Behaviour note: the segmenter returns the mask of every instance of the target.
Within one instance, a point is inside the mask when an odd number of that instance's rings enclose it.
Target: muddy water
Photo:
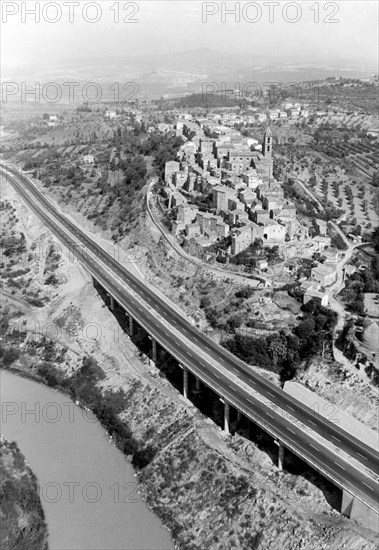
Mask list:
[[[94,416],[77,407],[67,396],[42,385],[1,370],[0,374],[2,407],[1,432],[9,440],[16,442],[39,481],[42,504],[45,512],[49,531],[49,549],[54,550],[138,550],[174,549],[170,535],[141,499],[132,467],[118,450],[109,442],[105,432]]]

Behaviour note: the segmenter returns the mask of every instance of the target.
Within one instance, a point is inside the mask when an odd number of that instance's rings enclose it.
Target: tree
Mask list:
[[[274,335],[268,339],[269,343],[268,348],[269,353],[275,365],[287,358],[287,340],[284,333],[274,334]]]
[[[315,328],[316,325],[315,320],[311,317],[307,317],[306,319],[299,324],[296,328],[296,333],[302,341],[303,340],[307,340],[313,335]]]
[[[348,247],[346,243],[339,233],[336,233],[331,239],[331,245],[336,248],[340,250],[347,250]]]
[[[1,349],[1,359],[4,367],[8,367],[9,366],[15,361],[18,359],[20,354],[18,349],[14,347],[11,347],[7,349]]]
[[[227,325],[230,331],[235,331],[235,329],[240,327],[243,322],[243,317],[241,314],[237,313],[228,318],[227,321]]]
[[[378,252],[379,252],[379,227],[376,227],[372,235],[372,241],[374,245],[375,251]]]
[[[310,186],[314,187],[316,185],[317,181],[315,175],[311,175],[310,179],[309,177],[309,182]]]

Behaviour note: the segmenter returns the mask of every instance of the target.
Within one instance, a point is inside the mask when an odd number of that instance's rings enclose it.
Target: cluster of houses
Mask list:
[[[307,118],[310,114],[306,104],[286,102],[282,104],[281,109],[270,109],[266,112],[260,112],[258,108],[250,106],[247,108],[247,112],[241,114],[233,112],[214,113],[210,114],[203,118],[197,118],[196,120],[200,125],[213,124],[219,124],[223,126],[234,128],[235,125],[242,124],[260,124],[265,123],[269,120]]]
[[[287,102],[282,104],[282,109],[273,109],[269,110],[268,115],[269,120],[288,119],[308,118],[310,113],[306,106],[301,104],[297,102],[293,103],[291,102]]]
[[[329,300],[329,294],[328,287],[331,287],[337,280],[337,270],[338,264],[341,259],[341,252],[337,252],[329,251],[324,253],[325,261],[319,264],[311,269],[311,277],[303,281],[300,288],[304,291],[303,301],[306,303],[314,298],[318,298],[323,306],[328,306]],[[347,265],[343,272],[343,278],[350,275],[356,271],[354,266]]]
[[[54,114],[44,113],[42,117],[43,125],[50,127],[52,127],[56,126],[59,122],[59,116],[56,114]]]
[[[223,254],[235,255],[243,251],[258,239],[270,245],[309,238],[308,228],[304,227],[297,218],[295,205],[284,197],[282,185],[273,178],[273,138],[271,130],[267,127],[261,145],[255,139],[243,137],[239,131],[216,120],[193,119],[187,114],[178,117],[176,129],[186,140],[182,146],[177,160],[165,163],[165,183],[169,210],[175,213],[172,232],[183,241],[183,246],[192,254],[200,257],[205,255],[207,247],[230,237],[230,244],[225,251],[221,246],[218,253]]]

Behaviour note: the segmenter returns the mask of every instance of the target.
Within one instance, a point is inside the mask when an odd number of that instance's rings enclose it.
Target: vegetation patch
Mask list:
[[[39,495],[38,481],[32,471],[27,465],[23,456],[15,442],[9,442],[2,438],[0,442],[0,515],[1,519],[0,546],[2,550],[48,550],[48,532],[44,513]]]
[[[314,299],[301,307],[304,314],[303,320],[298,324],[293,334],[283,330],[267,337],[256,338],[248,335],[236,334],[231,338],[226,338],[221,342],[224,347],[247,363],[261,367],[279,374],[282,383],[287,380],[292,379],[303,363],[319,354],[324,354],[326,350],[331,347],[333,330],[337,319],[335,312],[321,306]]]

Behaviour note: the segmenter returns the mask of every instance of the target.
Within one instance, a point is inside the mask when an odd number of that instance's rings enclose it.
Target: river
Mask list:
[[[8,440],[16,442],[39,481],[41,498],[49,531],[49,550],[138,550],[166,550],[175,548],[169,533],[141,499],[133,468],[121,452],[110,443],[105,431],[93,415],[76,406],[68,397],[45,386],[0,369],[2,411],[1,432]]]

